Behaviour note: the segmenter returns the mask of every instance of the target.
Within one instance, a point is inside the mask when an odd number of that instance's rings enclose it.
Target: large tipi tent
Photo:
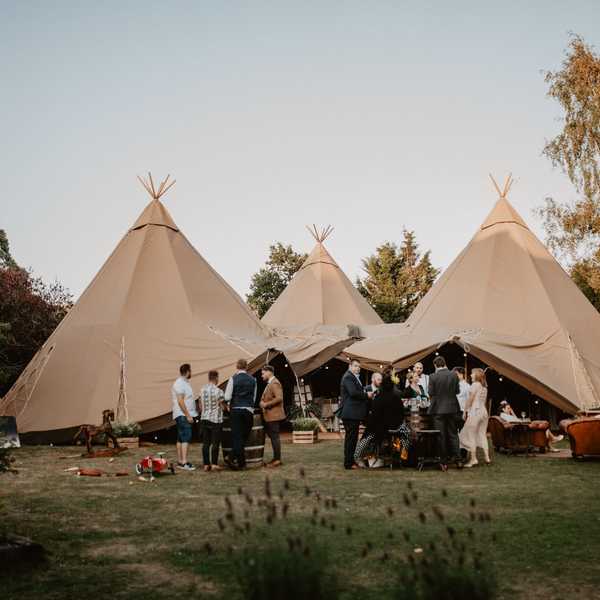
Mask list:
[[[318,325],[333,326],[357,326],[381,324],[382,320],[361,295],[323,245],[332,230],[331,226],[319,232],[314,224],[311,233],[317,243],[302,266],[279,297],[262,318],[263,323],[275,328],[313,327]]]
[[[497,187],[500,198],[474,237],[422,300],[405,324],[375,328],[367,339],[351,346],[346,354],[359,357],[375,368],[384,363],[403,367],[431,353],[447,341],[456,342],[482,361],[560,409],[569,412],[600,406],[600,316],[563,269],[531,231],[506,198],[511,182],[510,177],[502,190]]]
[[[15,414],[20,433],[32,433],[32,440],[64,439],[79,424],[100,422],[102,409],[116,409],[120,391],[125,392],[129,418],[141,423],[146,431],[161,428],[170,422],[170,387],[182,362],[192,363],[195,385],[202,383],[208,370],[217,368],[224,379],[232,374],[237,358],[257,360],[268,348],[266,329],[237,294],[199,254],[180,231],[160,199],[169,187],[168,178],[156,189],[151,178],[146,185],[152,199],[73,307],[36,355],[0,404],[0,414]]]

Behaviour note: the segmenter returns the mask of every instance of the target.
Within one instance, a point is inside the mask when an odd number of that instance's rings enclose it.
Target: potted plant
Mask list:
[[[141,426],[136,422],[123,423],[117,422],[113,426],[113,432],[117,439],[119,445],[125,448],[139,448],[139,436],[141,432]]]
[[[297,418],[292,421],[293,431],[293,443],[312,444],[318,442],[319,421],[315,418],[310,417],[308,418]]]

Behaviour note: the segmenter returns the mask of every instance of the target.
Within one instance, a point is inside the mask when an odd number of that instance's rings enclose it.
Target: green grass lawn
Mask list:
[[[136,476],[100,479],[74,476],[63,469],[73,466],[95,466],[111,470],[126,469],[132,472],[135,461],[151,449],[129,450],[110,464],[107,459],[58,458],[78,454],[75,448],[26,447],[15,452],[19,475],[0,474],[0,530],[25,535],[43,544],[51,552],[47,566],[2,579],[0,598],[73,598],[79,596],[99,598],[239,598],[227,547],[238,549],[252,539],[269,544],[293,530],[323,541],[350,597],[385,598],[385,588],[394,582],[394,561],[381,561],[383,553],[404,556],[438,536],[442,525],[432,514],[433,505],[442,508],[447,523],[462,532],[471,526],[470,512],[489,512],[492,522],[475,525],[477,540],[471,543],[484,549],[484,560],[492,564],[500,580],[501,598],[600,598],[600,461],[576,462],[569,458],[532,458],[495,456],[493,466],[444,473],[432,470],[419,473],[413,470],[344,471],[341,466],[342,443],[332,440],[312,446],[283,445],[285,466],[270,474],[273,493],[277,496],[287,478],[290,489],[284,493],[290,508],[284,524],[266,525],[259,510],[251,509],[252,529],[249,534],[218,530],[217,520],[225,515],[225,498],[230,494],[237,513],[241,515],[246,503],[237,488],[257,499],[264,495],[266,470],[212,473],[197,472],[163,476],[152,483],[139,482]],[[337,508],[325,508],[324,497],[336,497]],[[367,543],[374,547],[366,559],[359,556]],[[314,506],[319,508],[317,526],[310,523]],[[154,447],[152,451],[165,450],[174,457],[174,446]],[[204,549],[207,542],[216,550],[210,554]],[[192,454],[198,463],[199,448],[195,447]],[[307,472],[305,481],[300,476],[301,466]],[[405,504],[404,495],[409,494],[410,507]],[[319,523],[324,514],[326,528]],[[425,524],[417,517],[423,512]]]

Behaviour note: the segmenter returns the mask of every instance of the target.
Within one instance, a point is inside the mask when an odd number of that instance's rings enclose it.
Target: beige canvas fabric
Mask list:
[[[236,359],[244,356],[250,361],[261,361],[268,347],[268,331],[235,292],[198,253],[176,226],[164,205],[158,200],[153,200],[145,209],[63,321],[42,347],[0,404],[0,414],[16,415],[19,431],[23,433],[62,430],[86,423],[100,423],[102,410],[116,407],[119,392],[120,350],[122,336],[125,343],[128,406],[130,419],[141,422],[146,430],[161,428],[170,422],[171,402],[170,389],[181,363],[191,362],[194,374],[192,384],[196,390],[206,381],[207,370],[217,368],[223,380],[233,373]]]
[[[365,332],[367,339],[351,346],[342,357],[356,356],[373,368],[385,363],[404,367],[429,354],[447,341],[454,340],[480,359],[541,397],[569,413],[600,405],[600,315],[544,246],[528,228],[524,221],[505,198],[501,197],[474,237],[422,300],[405,324],[372,328]]]
[[[323,243],[318,241],[307,259],[280,296],[263,317],[262,322],[273,327],[309,327],[317,325],[335,326],[340,325],[373,325],[383,323],[379,316],[361,295],[328,252]]]
[[[299,327],[277,328],[273,330],[273,336],[269,341],[269,347],[275,349],[284,354],[297,376],[301,377],[319,367],[338,355],[341,351],[354,341],[361,338],[362,334],[359,328],[351,326],[337,326],[316,325],[307,327]]]

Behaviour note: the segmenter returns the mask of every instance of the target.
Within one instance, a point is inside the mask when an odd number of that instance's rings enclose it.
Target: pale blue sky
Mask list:
[[[313,244],[304,227],[305,223],[332,224],[336,227],[327,247],[352,279],[360,270],[361,259],[385,240],[399,241],[403,227],[414,229],[423,248],[431,248],[434,264],[445,268],[467,242],[496,200],[487,173],[503,178],[511,170],[516,180],[510,199],[537,233],[542,233],[532,211],[548,194],[565,201],[575,197],[570,184],[541,154],[544,141],[556,131],[559,108],[547,97],[541,70],[560,65],[570,30],[582,34],[590,44],[600,45],[600,1],[474,2],[75,2],[28,2],[0,0],[1,172],[0,228],[6,228],[16,260],[47,279],[58,278],[78,296],[149,200],[134,176],[151,170],[157,179],[171,172],[178,182],[164,200],[179,226],[208,261],[243,295],[252,274],[265,261],[268,245],[278,239],[308,252]]]

